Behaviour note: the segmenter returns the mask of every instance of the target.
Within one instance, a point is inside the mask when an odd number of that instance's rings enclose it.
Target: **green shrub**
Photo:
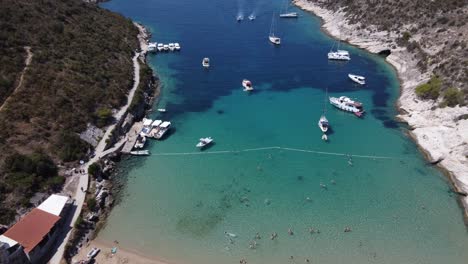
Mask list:
[[[462,104],[463,102],[463,95],[461,91],[460,91],[456,88],[450,87],[452,88],[449,88],[445,91],[443,96],[444,100],[442,104],[445,106],[453,107],[457,105],[458,104]]]
[[[111,109],[104,107],[98,109],[97,110],[95,114],[96,118],[96,125],[99,127],[103,127],[110,123],[111,122],[113,117]]]
[[[433,76],[427,83],[417,86],[415,91],[418,97],[422,98],[423,99],[430,99],[435,100],[439,97],[441,84],[441,80],[437,77]]]
[[[87,207],[92,211],[94,211],[96,209],[97,203],[96,199],[92,197],[90,198],[88,198],[86,202],[87,203]]]
[[[88,149],[88,144],[81,140],[78,135],[70,131],[63,131],[60,135],[59,141],[60,143],[60,147],[56,149],[59,157],[65,162],[77,160],[84,158]]]
[[[92,176],[94,177],[98,177],[100,175],[101,171],[101,166],[96,162],[92,164],[91,164],[88,169],[88,173]]]

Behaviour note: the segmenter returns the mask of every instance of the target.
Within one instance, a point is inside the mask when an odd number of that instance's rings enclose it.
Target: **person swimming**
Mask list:
[[[261,238],[260,234],[257,232],[255,236],[255,239],[260,240]]]
[[[294,233],[290,227],[288,230],[288,234],[290,235],[294,235]]]

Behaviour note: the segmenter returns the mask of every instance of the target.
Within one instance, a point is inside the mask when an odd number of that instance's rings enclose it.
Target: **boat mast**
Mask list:
[[[268,35],[272,36],[276,36],[274,34],[274,17],[275,13],[273,12],[272,18],[272,22],[270,28],[270,34]]]

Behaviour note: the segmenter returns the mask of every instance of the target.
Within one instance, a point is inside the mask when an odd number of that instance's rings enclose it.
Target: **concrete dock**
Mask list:
[[[133,148],[137,140],[138,136],[138,135],[141,131],[143,127],[143,123],[141,122],[136,122],[131,128],[126,137],[127,138],[125,143],[121,151],[123,153],[128,154]]]

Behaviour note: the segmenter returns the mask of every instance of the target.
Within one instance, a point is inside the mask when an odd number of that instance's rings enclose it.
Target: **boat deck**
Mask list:
[[[137,140],[139,134],[143,127],[143,123],[141,122],[136,122],[131,128],[129,132],[127,134],[127,140],[121,151],[122,153],[129,154],[130,152],[133,148]]]

